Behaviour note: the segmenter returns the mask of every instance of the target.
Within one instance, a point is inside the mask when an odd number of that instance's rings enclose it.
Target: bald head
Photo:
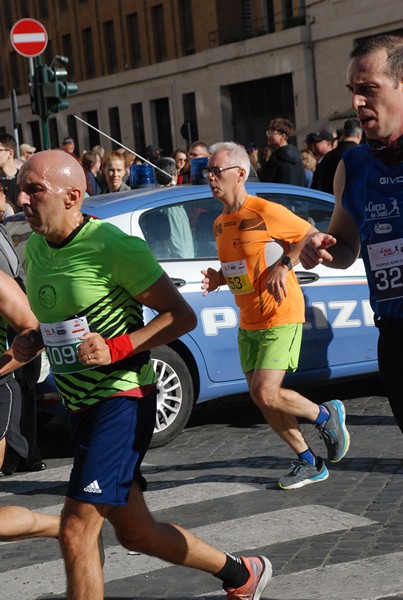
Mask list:
[[[61,150],[56,149],[39,152],[33,155],[30,160],[23,164],[19,173],[19,183],[31,172],[35,172],[40,178],[43,184],[46,188],[60,191],[73,188],[79,189],[81,193],[81,199],[84,199],[86,187],[86,180],[85,173],[82,166],[75,157]]]
[[[86,182],[85,174],[81,165],[75,157],[61,150],[48,150],[33,155],[31,159],[22,165],[18,177],[18,183],[21,190],[18,199],[18,203],[23,209],[27,221],[34,232],[45,237],[50,242],[58,244],[65,240],[74,230],[84,222],[84,218],[81,212],[81,207],[85,196]]]

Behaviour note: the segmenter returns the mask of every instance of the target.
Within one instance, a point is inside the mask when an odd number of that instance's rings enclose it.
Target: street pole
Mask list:
[[[19,149],[19,139],[18,126],[19,122],[18,109],[18,104],[15,89],[11,89],[10,92],[10,99],[13,124],[14,137],[16,141],[16,154],[17,158],[20,158]]]
[[[41,123],[42,137],[42,142],[43,150],[47,150],[50,149],[49,126],[48,121],[48,117],[44,110],[41,110],[40,119]],[[34,67],[39,74],[40,68],[42,65],[41,55],[32,60],[34,60]],[[41,97],[43,98],[42,90],[41,92]],[[41,86],[43,83],[41,81]],[[33,59],[29,59],[30,61]],[[30,67],[31,69],[31,64]]]

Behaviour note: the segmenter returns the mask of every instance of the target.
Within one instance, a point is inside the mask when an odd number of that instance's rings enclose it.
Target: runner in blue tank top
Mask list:
[[[321,262],[333,268],[347,268],[355,261],[360,251],[364,262],[369,286],[371,304],[379,332],[378,358],[380,372],[395,419],[403,433],[403,371],[401,367],[401,357],[403,353],[403,37],[384,35],[365,40],[352,51],[347,77],[347,86],[352,94],[352,103],[367,139],[367,144],[350,150],[344,154],[336,172],[334,183],[336,203],[327,234],[314,234],[303,248],[301,262],[305,268],[311,268]]]

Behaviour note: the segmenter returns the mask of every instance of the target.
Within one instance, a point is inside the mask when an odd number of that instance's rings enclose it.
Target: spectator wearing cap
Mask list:
[[[150,162],[154,164],[161,158],[162,154],[162,149],[158,146],[154,144],[153,144],[146,146],[145,153],[145,158]]]
[[[325,155],[321,162],[320,175],[316,182],[317,189],[333,194],[333,183],[335,172],[344,152],[360,144],[362,137],[363,130],[358,119],[353,118],[345,121],[341,134],[341,138],[336,147]]]
[[[336,140],[334,136],[329,130],[323,129],[317,133],[313,133],[308,136],[310,139],[312,147],[312,151],[318,163],[325,155],[333,149]]]
[[[24,162],[31,157],[30,156],[36,152],[36,148],[27,143],[23,143],[19,146],[20,160]]]
[[[270,121],[266,133],[268,144],[273,150],[272,155],[267,163],[263,166],[259,172],[260,180],[266,182],[270,182],[291,184],[301,186],[305,186],[305,173],[301,158],[300,153],[296,147],[288,143],[288,139],[293,129],[293,125],[288,119],[282,118],[275,118]]]
[[[315,134],[309,134],[311,135],[313,151],[314,156],[317,162],[317,165],[313,177],[311,188],[315,189],[319,189],[318,185],[321,178],[321,173],[323,157],[328,153],[332,151],[334,147],[335,143],[335,138],[331,132],[325,129],[324,129]]]
[[[62,142],[62,149],[69,154],[73,155],[74,153],[75,147],[75,143],[72,137],[65,137]]]

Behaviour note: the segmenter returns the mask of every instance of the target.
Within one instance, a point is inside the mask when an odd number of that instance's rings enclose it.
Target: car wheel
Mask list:
[[[157,447],[162,446],[173,440],[185,427],[189,419],[194,403],[194,389],[190,371],[180,355],[168,346],[161,346],[154,349],[151,354],[153,366],[157,376],[157,414],[155,428],[150,447]]]

